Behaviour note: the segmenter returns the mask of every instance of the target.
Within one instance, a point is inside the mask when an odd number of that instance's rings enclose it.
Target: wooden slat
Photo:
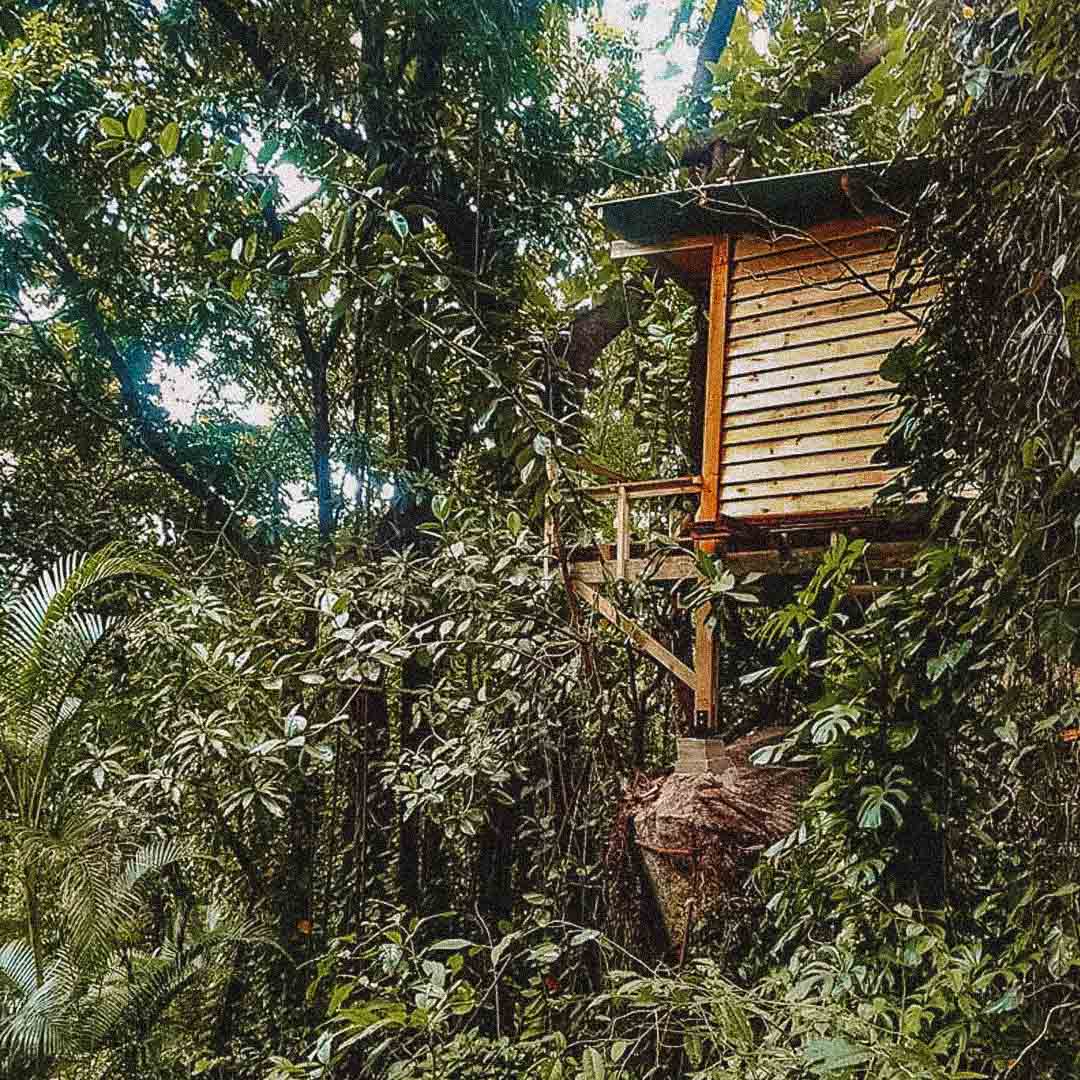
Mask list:
[[[705,411],[703,427],[702,466],[703,485],[699,503],[698,520],[714,520],[717,512],[717,491],[719,483],[719,454],[725,404],[724,382],[727,353],[727,313],[731,243],[730,237],[717,238],[713,251],[710,294],[708,351],[705,385]]]
[[[581,580],[571,579],[572,587],[585,601],[610,622],[629,637],[631,641],[692,689],[696,688],[696,680],[694,670],[688,666],[635,622],[616,608],[613,604]]]
[[[824,547],[804,547],[787,550],[730,551],[723,555],[724,565],[737,573],[763,572],[770,573],[801,573],[814,569],[821,559]],[[892,541],[875,543],[868,547],[865,560],[869,566],[881,568],[899,566],[910,560],[923,545],[921,541]],[[687,556],[676,556],[664,560],[661,571],[656,574],[656,580],[672,580],[697,577],[697,570],[693,559]],[[571,575],[574,582],[597,583],[605,581],[604,564],[597,562],[571,563]],[[631,560],[629,571],[631,577],[640,577],[651,563],[644,559]],[[861,500],[855,508],[866,506],[873,497],[873,491],[856,493]],[[835,502],[836,496],[829,497]]]
[[[799,477],[782,477],[754,482],[746,482],[721,486],[721,504],[727,506],[743,501],[783,495],[848,491],[857,489],[879,487],[894,475],[896,470],[877,467],[859,469],[854,471]]]
[[[725,465],[723,474],[725,490],[731,485],[763,483],[767,481],[799,478],[800,484],[803,477],[828,477],[855,470],[865,470],[871,467],[871,457],[880,448],[881,442],[855,448],[831,446],[821,451],[789,456],[781,456]]]
[[[711,729],[713,725],[715,704],[714,699],[715,669],[715,648],[713,631],[707,622],[710,611],[710,605],[702,605],[695,614],[695,635],[694,656],[695,678],[695,712],[698,725]]]
[[[743,517],[762,517],[833,510],[861,509],[871,506],[879,486],[875,485],[859,489],[810,493],[790,493],[764,494],[759,497],[721,503],[723,513],[734,518]]]
[[[842,261],[824,258],[816,263],[777,270],[771,274],[747,278],[733,283],[731,293],[733,300],[745,305],[760,298],[764,303],[771,297],[811,287],[835,287],[844,282],[850,282],[858,275],[891,270],[895,262],[895,249],[888,249],[874,253],[853,256]]]
[[[822,431],[819,427],[812,433],[781,437],[756,442],[732,443],[725,438],[722,453],[725,477],[730,479],[730,468],[737,464],[751,462],[764,462],[776,459],[797,457],[802,455],[822,453],[838,449],[852,449],[864,447],[878,447],[884,442],[888,426],[887,422]]]
[[[794,386],[803,386],[829,379],[844,378],[862,375],[875,375],[880,370],[882,355],[878,352],[867,356],[829,360],[824,363],[801,364],[781,369],[728,378],[725,390],[729,397],[754,392],[764,392]]]
[[[908,306],[903,311],[887,312],[824,323],[802,326],[748,338],[732,344],[729,349],[729,357],[733,357],[767,353],[786,349],[793,350],[804,346],[859,337],[870,337],[885,330],[906,328],[915,336],[920,330],[917,320],[927,304]]]
[[[857,277],[847,273],[835,283],[811,284],[794,287],[765,296],[733,301],[730,308],[730,316],[733,327],[749,318],[783,312],[792,312],[821,303],[840,300],[850,297],[865,297],[868,292],[866,281],[883,293],[888,291],[891,268],[887,265]]]
[[[849,379],[831,380],[803,387],[785,388],[770,392],[745,394],[730,396],[725,403],[726,412],[730,419],[736,414],[784,408],[783,416],[787,417],[793,414],[789,406],[800,406],[886,391],[894,391],[894,385],[876,376],[861,376]]]
[[[840,240],[822,246],[812,245],[793,251],[741,260],[733,266],[733,281],[743,281],[749,279],[760,280],[776,274],[788,272],[795,268],[820,265],[824,263],[841,264],[854,261],[855,258],[895,249],[895,238],[884,234],[869,234],[869,235]]]
[[[848,319],[861,314],[877,312],[884,313],[893,308],[893,297],[886,291],[874,292],[864,285],[861,295],[857,294],[839,297],[831,297],[791,309],[779,310],[730,323],[729,340],[733,342],[779,329],[808,326]],[[933,299],[937,292],[937,286],[930,284],[912,293],[897,310],[910,310]]]
[[[911,335],[913,328],[901,326],[874,333],[822,343],[817,343],[798,349],[738,357],[729,360],[727,367],[728,376],[732,377],[784,369],[804,364],[817,363],[876,354],[884,356],[897,344]]]
[[[598,485],[583,489],[582,494],[597,499],[617,498],[621,488],[625,488],[628,497],[631,501],[635,500],[682,494],[694,494],[700,490],[702,483],[701,476],[686,476],[673,478],[623,482],[605,485]]]
[[[790,406],[780,411],[770,410],[728,416],[722,445],[731,447],[761,440],[800,436],[877,423],[891,422],[900,413],[893,393],[877,393],[825,402],[811,401],[801,406]]]
[[[620,485],[617,497],[615,516],[616,558],[616,577],[624,580],[626,572],[626,565],[629,558],[631,538],[630,529],[630,502],[625,485]]]
[[[750,235],[739,236],[735,242],[733,256],[736,263],[763,255],[778,254],[843,239],[848,239],[873,234],[887,233],[891,236],[896,234],[896,226],[881,215],[849,219],[837,219],[814,226],[807,230],[793,230],[779,234],[772,239]]]
[[[804,547],[785,551],[737,551],[724,554],[724,565],[737,573],[760,573],[791,574],[804,573],[814,570],[820,562],[824,551],[822,547],[811,548]],[[901,566],[911,561],[919,550],[924,546],[922,541],[901,541],[870,544],[863,559],[869,568],[881,569]]]
[[[871,407],[888,407],[895,404],[895,385],[879,380],[882,385],[857,389],[847,394],[798,396],[794,399],[777,403],[768,400],[769,395],[762,395],[755,404],[752,397],[747,399],[752,403],[740,411],[728,410],[725,434],[737,432],[734,438],[741,441],[757,438],[767,425],[801,421],[867,409]]]

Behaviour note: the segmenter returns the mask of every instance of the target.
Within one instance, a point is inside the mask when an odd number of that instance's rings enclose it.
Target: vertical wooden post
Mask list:
[[[621,580],[625,578],[630,554],[630,503],[626,485],[620,485],[618,491],[615,521],[616,543],[616,577]]]
[[[719,517],[722,430],[723,424],[728,311],[729,281],[732,247],[732,237],[722,236],[713,240],[709,316],[709,334],[705,386],[705,399],[702,456],[702,471],[703,483],[697,518],[701,522],[713,522]]]
[[[695,687],[695,723],[698,730],[695,734],[699,736],[713,733],[715,728],[714,674],[715,660],[713,633],[706,621],[711,613],[711,605],[704,605],[696,611],[694,657]]]

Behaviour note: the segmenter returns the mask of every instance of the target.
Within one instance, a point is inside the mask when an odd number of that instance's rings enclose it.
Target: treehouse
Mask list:
[[[699,394],[700,475],[592,487],[590,495],[615,502],[615,557],[572,561],[569,572],[575,590],[694,690],[700,727],[712,727],[712,642],[705,620],[699,620],[694,669],[681,662],[599,595],[593,586],[610,578],[652,577],[671,580],[695,573],[688,556],[651,559],[631,543],[631,504],[636,500],[683,493],[697,498],[688,540],[696,549],[721,554],[734,569],[786,572],[811,566],[834,530],[843,530],[874,539],[872,554],[879,564],[895,564],[910,555],[919,530],[918,517],[876,512],[874,498],[893,473],[877,459],[897,410],[891,384],[880,375],[881,360],[899,343],[915,338],[934,289],[925,283],[897,281],[894,269],[898,205],[925,183],[925,168],[911,161],[891,168],[864,166],[749,180],[694,190],[608,201],[598,208],[605,226],[618,237],[611,246],[615,258],[645,257],[707,303],[709,334],[703,369],[690,372]]]

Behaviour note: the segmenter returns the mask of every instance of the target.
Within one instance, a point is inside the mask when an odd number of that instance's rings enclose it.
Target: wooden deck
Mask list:
[[[921,546],[922,522],[918,517],[892,521],[862,507],[740,518],[720,516],[703,520],[701,509],[705,486],[700,475],[665,479],[611,483],[583,489],[582,496],[613,504],[615,543],[567,551],[568,586],[580,599],[629,638],[639,648],[694,691],[698,724],[710,725],[713,714],[715,654],[707,607],[696,611],[694,666],[686,663],[600,592],[599,586],[620,581],[670,582],[699,579],[698,551],[721,558],[724,566],[739,575],[752,573],[798,575],[813,573],[837,528],[870,539],[864,562],[869,572],[899,567],[909,563]],[[699,496],[699,513],[690,533],[665,547],[633,541],[631,505],[638,500],[687,495]],[[852,589],[858,595],[872,595],[879,587],[869,582]],[[552,525],[546,531],[552,543],[556,534]]]

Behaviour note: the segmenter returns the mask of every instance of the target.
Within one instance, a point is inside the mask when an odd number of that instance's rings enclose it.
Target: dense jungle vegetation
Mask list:
[[[1080,692],[1080,16],[1073,4],[1040,0],[710,0],[630,5],[630,30],[616,29],[593,0],[8,0],[0,8],[0,1075],[22,1078],[500,1078],[1068,1078],[1080,1074]],[[631,933],[627,884],[603,858],[621,792],[635,774],[669,768],[686,704],[659,669],[573,603],[545,562],[543,514],[556,511],[564,541],[604,526],[579,498],[585,458],[627,477],[672,476],[695,470],[690,356],[700,356],[706,322],[696,300],[644,262],[612,263],[591,200],[679,187],[696,194],[726,168],[681,164],[703,137],[757,175],[916,156],[928,161],[929,181],[904,210],[900,261],[941,279],[921,340],[886,361],[904,408],[888,447],[903,469],[886,498],[925,498],[933,518],[925,552],[881,593],[850,598],[866,546],[838,538],[806,578],[741,580],[714,564],[700,587],[620,586],[622,604],[679,652],[689,648],[686,607],[711,601],[721,641],[723,735],[779,724],[789,732],[771,754],[813,770],[798,829],[759,860],[742,905],[697,931],[682,962]],[[671,44],[700,51],[673,116],[655,115],[634,30],[664,10]],[[180,382],[198,399],[181,409],[166,388]]]

